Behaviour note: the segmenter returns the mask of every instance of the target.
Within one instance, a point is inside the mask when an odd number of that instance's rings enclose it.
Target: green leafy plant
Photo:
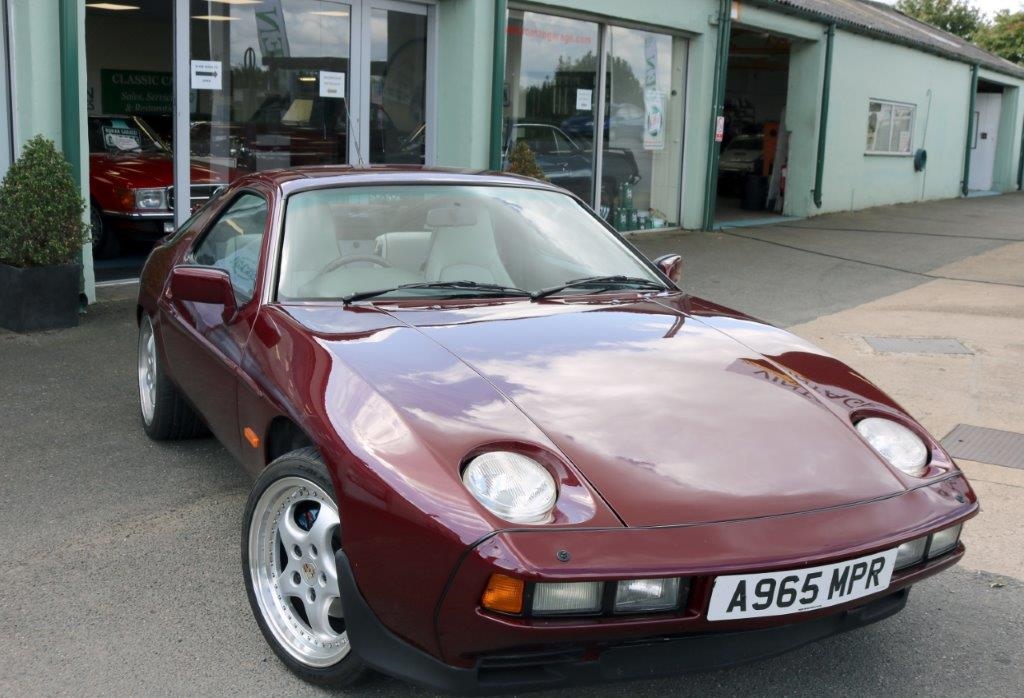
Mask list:
[[[51,140],[38,134],[25,144],[21,155],[8,171],[0,186],[0,262],[17,267],[55,266],[76,262],[89,228],[82,218],[85,204],[68,164]]]
[[[509,154],[507,171],[511,173],[534,178],[543,181],[547,181],[547,177],[537,163],[533,152],[525,141],[518,140],[512,148]]]

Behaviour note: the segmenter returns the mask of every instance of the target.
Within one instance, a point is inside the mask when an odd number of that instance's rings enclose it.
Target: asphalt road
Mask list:
[[[148,441],[139,425],[134,371],[135,331],[130,300],[93,306],[78,329],[26,336],[0,334],[0,436],[0,528],[5,555],[0,574],[0,695],[193,694],[313,695],[322,692],[293,679],[267,648],[246,605],[237,546],[248,478],[213,439],[165,445]],[[732,695],[743,694],[816,695],[876,694],[1017,696],[1024,693],[1024,583],[956,568],[914,588],[907,609],[893,619],[773,659],[733,670],[569,691],[563,695]],[[744,232],[869,260],[850,262],[725,235],[643,240],[642,246],[682,249],[690,259],[689,287],[786,325],[919,283],[926,278],[881,268],[853,234],[769,229]],[[936,239],[880,262],[923,271],[997,245],[994,240]],[[400,682],[383,678],[362,689],[365,695],[426,695]],[[1021,197],[1002,197],[999,206],[1022,205]],[[846,247],[832,235],[849,236]],[[963,216],[975,210],[964,201]]]

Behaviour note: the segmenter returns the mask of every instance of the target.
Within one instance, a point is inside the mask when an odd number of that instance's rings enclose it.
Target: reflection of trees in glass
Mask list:
[[[596,90],[596,74],[598,67],[598,57],[591,51],[575,59],[559,55],[553,77],[547,75],[541,84],[528,87],[525,91],[525,117],[533,120],[553,122],[576,113],[576,89],[587,89]],[[643,87],[628,61],[620,57],[611,57],[608,63],[609,75],[609,102],[643,105]]]

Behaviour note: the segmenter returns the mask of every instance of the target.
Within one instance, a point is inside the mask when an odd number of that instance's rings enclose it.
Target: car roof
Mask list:
[[[376,165],[362,166],[340,165],[325,165],[261,171],[241,178],[247,181],[261,181],[272,186],[281,188],[285,195],[303,190],[329,187],[404,184],[453,184],[499,186],[521,186],[561,191],[558,187],[538,180],[513,174],[491,171],[411,165]]]

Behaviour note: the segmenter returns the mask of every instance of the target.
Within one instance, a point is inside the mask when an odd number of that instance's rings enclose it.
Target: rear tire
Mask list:
[[[144,429],[148,436],[155,440],[173,440],[195,438],[208,434],[206,426],[198,415],[184,399],[165,374],[156,347],[156,340],[150,315],[143,313],[140,324],[138,346],[138,371],[140,410]]]
[[[337,688],[355,686],[374,674],[351,649],[341,603],[335,555],[340,548],[338,506],[332,483],[320,455],[314,447],[305,447],[283,455],[268,466],[253,486],[245,508],[241,540],[242,565],[247,594],[253,614],[264,637],[280,660],[296,675],[308,682]]]

